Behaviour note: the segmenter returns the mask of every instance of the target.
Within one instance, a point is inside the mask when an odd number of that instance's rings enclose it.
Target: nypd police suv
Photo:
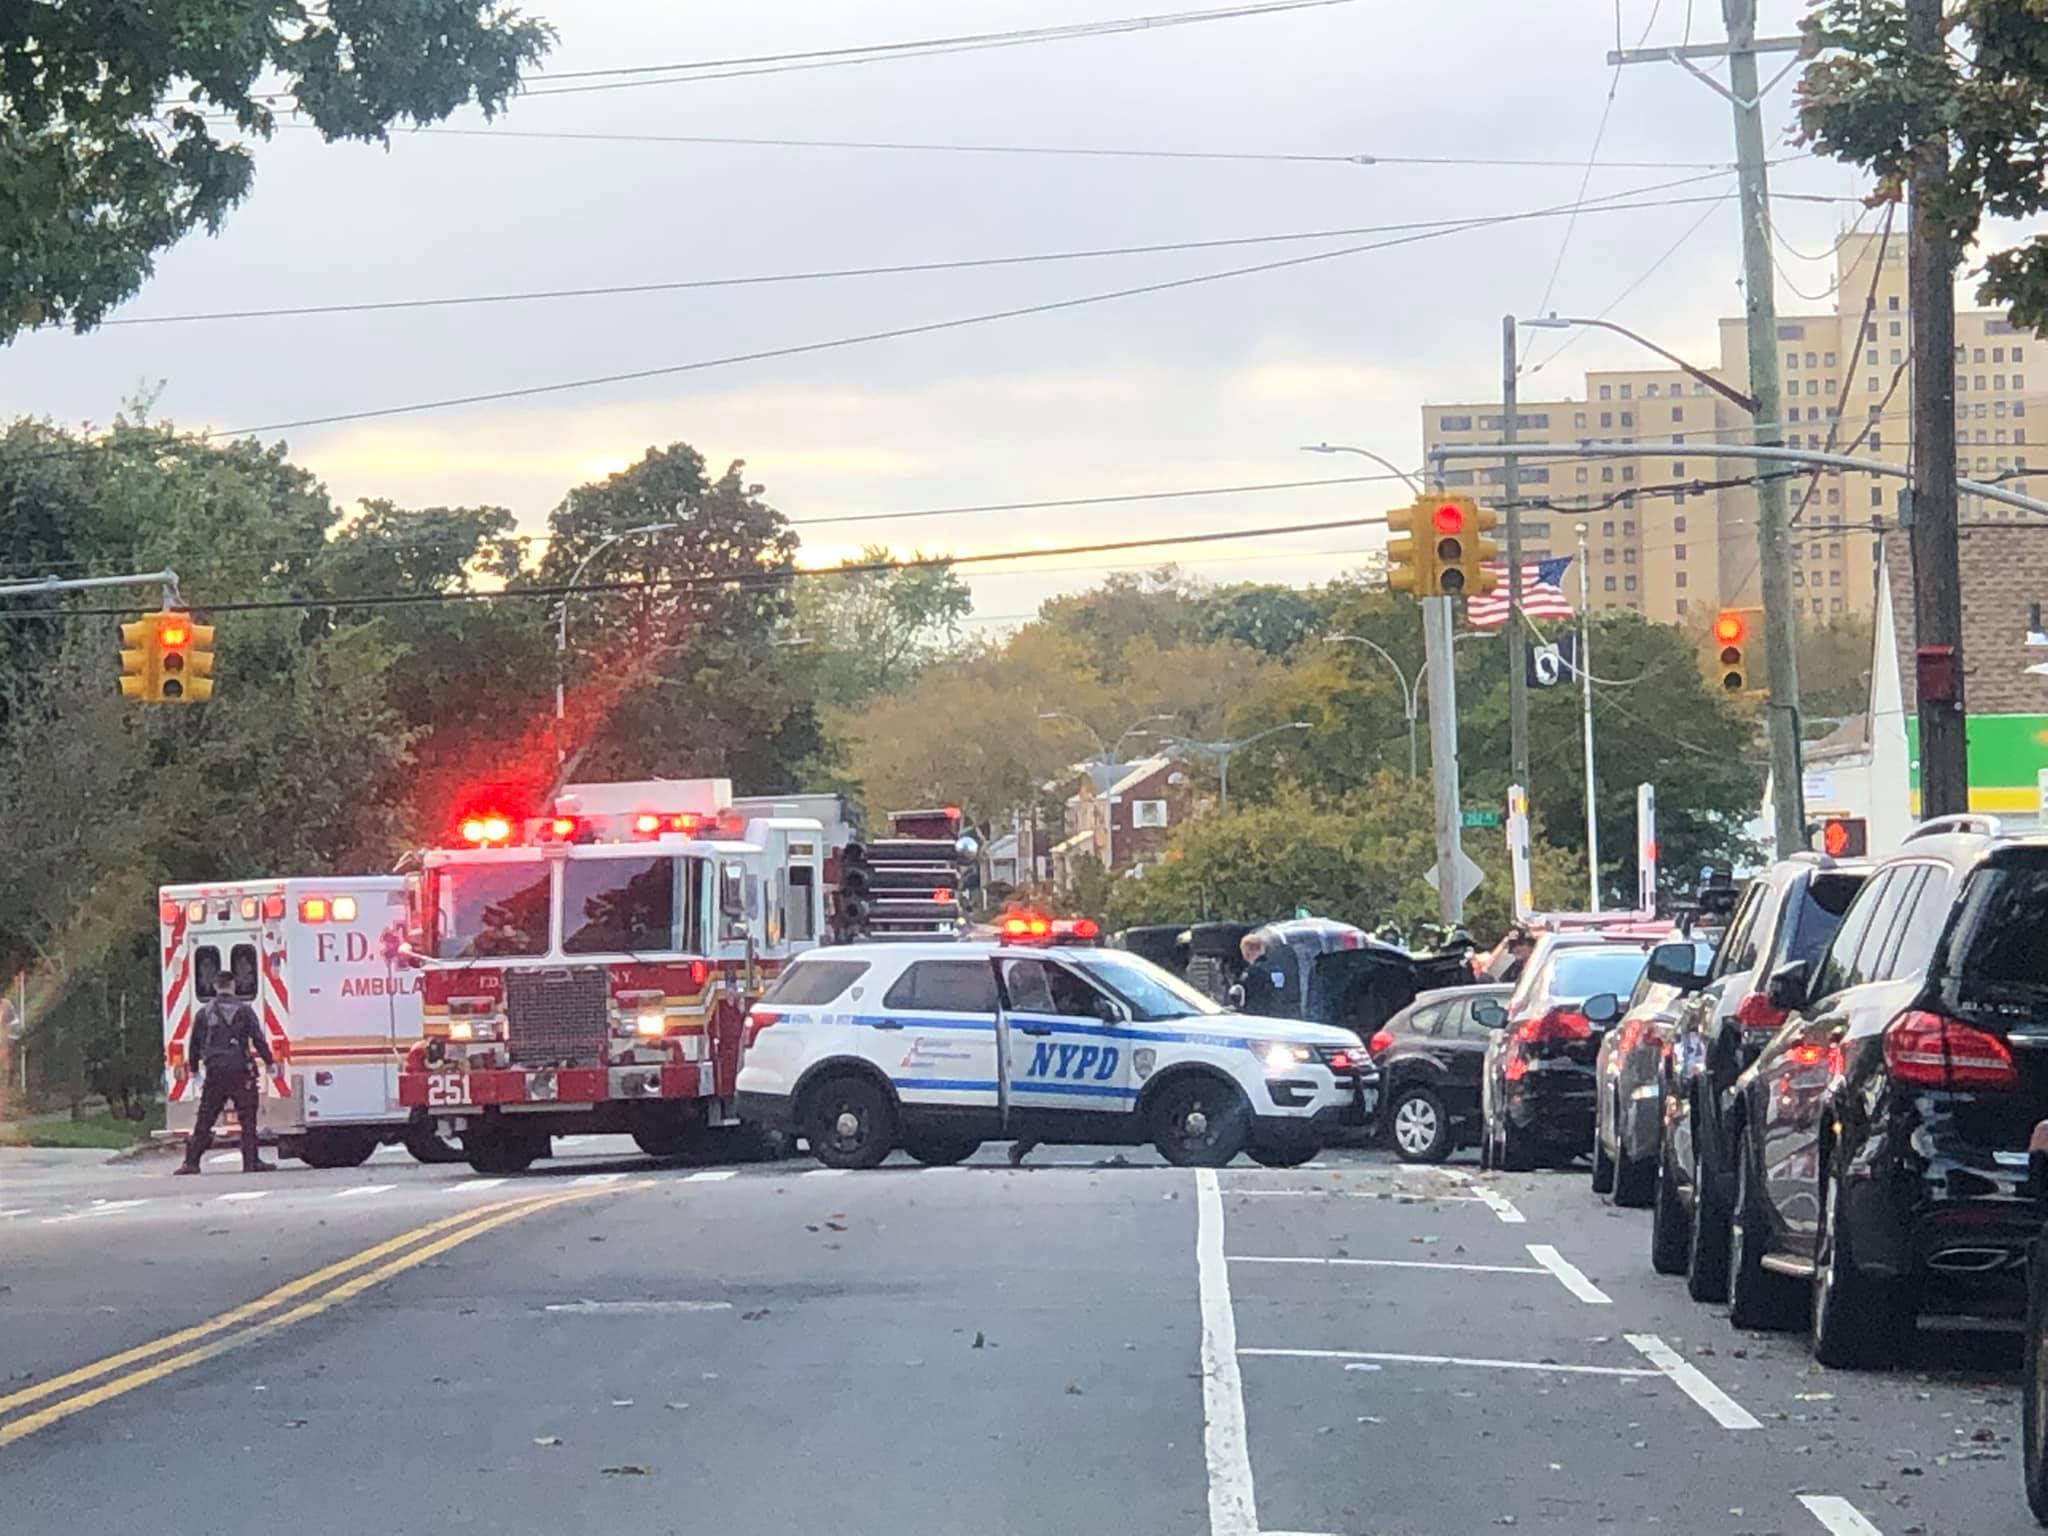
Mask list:
[[[898,1146],[929,1166],[958,1163],[991,1139],[1100,1144],[1152,1143],[1172,1164],[1218,1166],[1244,1151],[1271,1167],[1304,1163],[1345,1127],[1369,1123],[1377,1082],[1357,1038],[1340,1028],[1232,1013],[1167,972],[1126,951],[1089,949],[1049,950],[979,942],[845,945],[813,951],[793,960],[747,1015],[736,1108],[745,1120],[804,1134],[821,1162],[840,1168],[873,1168]]]

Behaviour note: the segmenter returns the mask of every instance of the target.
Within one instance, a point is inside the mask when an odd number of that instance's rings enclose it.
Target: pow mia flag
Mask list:
[[[1576,659],[1577,637],[1574,631],[1565,631],[1556,642],[1532,645],[1527,652],[1528,685],[1532,687],[1553,687],[1576,677]]]

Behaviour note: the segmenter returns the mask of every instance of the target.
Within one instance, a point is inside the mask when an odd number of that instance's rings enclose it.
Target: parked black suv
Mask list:
[[[1733,1083],[1784,1023],[1786,1015],[1764,996],[1769,975],[1787,961],[1817,961],[1870,872],[1869,863],[1839,863],[1817,853],[1801,852],[1777,862],[1747,884],[1700,989],[1683,1000],[1672,1027],[1671,1049],[1663,1058],[1661,1116],[1663,1125],[1651,1231],[1652,1265],[1663,1274],[1685,1274],[1694,1300],[1719,1301],[1726,1299],[1732,1202],[1732,1167],[1723,1115]]]
[[[1829,1367],[1882,1366],[1902,1351],[1922,1310],[2017,1310],[2028,1247],[2043,1225],[2028,1186],[2028,1145],[2033,1126],[2048,1113],[2048,836],[2001,837],[1994,819],[1970,816],[1926,822],[1869,878],[1818,962],[1792,961],[1772,973],[1766,994],[1789,1018],[1735,1085],[1727,1113],[1734,1178],[1729,1300],[1737,1326],[1795,1325],[1811,1301],[1812,1353]]]

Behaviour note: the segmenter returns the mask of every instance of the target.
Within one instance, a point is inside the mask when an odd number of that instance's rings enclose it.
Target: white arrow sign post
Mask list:
[[[1461,905],[1484,880],[1484,871],[1467,855],[1460,849],[1456,856],[1455,864],[1457,888],[1457,899]],[[1432,866],[1421,876],[1432,890],[1441,892],[1440,871],[1439,866]]]

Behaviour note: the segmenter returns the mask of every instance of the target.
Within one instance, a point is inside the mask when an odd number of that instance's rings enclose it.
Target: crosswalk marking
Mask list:
[[[145,1198],[118,1201],[96,1200],[86,1209],[44,1219],[46,1224],[63,1223],[101,1216],[135,1208],[148,1203]]]
[[[225,1193],[216,1197],[216,1202],[246,1202],[264,1198],[271,1192],[267,1190],[249,1190]]]
[[[357,1186],[337,1192],[333,1198],[338,1199],[356,1198],[390,1191],[397,1187],[392,1184],[370,1184]]]
[[[25,1215],[30,1213],[31,1208],[24,1207],[22,1208],[0,1208],[0,1219],[10,1218]]]
[[[570,1187],[608,1185],[622,1180],[627,1176],[622,1172],[613,1172],[584,1175],[570,1180]]]
[[[686,1176],[687,1182],[708,1182],[728,1180],[736,1176],[737,1170],[725,1169],[721,1170],[700,1170]]]

